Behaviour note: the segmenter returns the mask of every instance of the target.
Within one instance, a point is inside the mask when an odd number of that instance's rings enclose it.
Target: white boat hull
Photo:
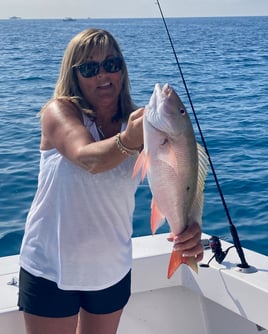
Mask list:
[[[247,274],[236,271],[236,265],[239,261],[235,250],[231,250],[222,264],[219,264],[213,260],[209,268],[199,268],[198,275],[186,266],[182,265],[169,281],[166,277],[171,248],[171,244],[166,240],[167,234],[134,238],[133,245],[132,296],[124,311],[117,334],[157,334],[169,332],[174,333],[201,334],[218,334],[235,333],[242,334],[268,333],[268,261],[268,257],[248,250],[244,250],[248,263],[257,269],[257,273]],[[24,334],[22,314],[16,309],[18,286],[6,284],[17,278],[18,266],[18,256],[0,257],[0,326],[2,334]],[[211,251],[207,249],[203,263],[208,262],[212,255]],[[231,245],[223,242],[223,250]],[[208,238],[207,234],[202,237]]]

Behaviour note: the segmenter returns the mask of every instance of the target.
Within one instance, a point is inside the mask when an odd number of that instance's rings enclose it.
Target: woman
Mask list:
[[[71,40],[65,51],[53,99],[44,106],[41,112],[42,131],[40,148],[41,152],[40,170],[37,191],[28,215],[21,251],[20,262],[21,267],[20,276],[19,307],[24,313],[27,334],[88,333],[115,334],[117,329],[122,311],[130,296],[132,218],[134,209],[134,197],[139,181],[131,177],[134,164],[143,143],[142,127],[143,109],[137,109],[130,98],[128,75],[125,61],[117,43],[111,34],[106,31],[98,29],[89,29],[80,33]],[[202,258],[203,251],[200,241],[201,230],[196,223],[173,241],[176,248],[180,248],[189,256],[197,254],[198,260]]]

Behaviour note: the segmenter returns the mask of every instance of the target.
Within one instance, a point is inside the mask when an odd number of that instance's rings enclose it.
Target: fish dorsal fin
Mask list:
[[[197,142],[198,160],[198,171],[197,188],[195,197],[190,213],[189,212],[190,219],[195,221],[201,224],[203,210],[204,196],[204,192],[205,182],[208,170],[209,163],[209,159],[203,147],[198,143]]]
[[[165,222],[165,217],[161,212],[158,207],[154,199],[155,198],[152,198],[151,207],[151,230],[153,235],[159,227]]]

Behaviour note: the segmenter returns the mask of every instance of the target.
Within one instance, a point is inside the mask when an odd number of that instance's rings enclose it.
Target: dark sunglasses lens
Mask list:
[[[83,77],[87,78],[92,77],[98,74],[99,70],[99,63],[95,62],[90,62],[88,63],[82,64],[78,67],[80,72]]]
[[[122,69],[123,65],[123,61],[121,58],[117,57],[110,57],[112,58],[108,58],[101,63],[94,62],[90,62],[79,65],[78,68],[80,72],[83,77],[87,78],[95,76],[99,73],[100,67],[102,65],[106,72],[113,73],[119,72]]]
[[[122,59],[118,57],[113,57],[115,58],[109,58],[107,59],[103,62],[103,66],[106,72],[112,73],[119,72],[121,69],[122,71],[123,63]]]

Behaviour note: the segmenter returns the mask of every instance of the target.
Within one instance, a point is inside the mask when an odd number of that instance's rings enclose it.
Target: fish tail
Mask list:
[[[189,266],[190,266],[193,271],[197,274],[198,274],[198,266],[196,260],[196,259],[193,255],[192,257],[188,257],[184,259],[187,260],[183,263],[185,263]]]
[[[168,279],[171,278],[171,277],[177,269],[182,263],[186,264],[191,267],[191,269],[197,273],[198,273],[198,268],[197,263],[195,257],[183,257],[182,255],[182,251],[178,250],[173,250],[171,254],[168,270],[168,276],[167,274]]]

